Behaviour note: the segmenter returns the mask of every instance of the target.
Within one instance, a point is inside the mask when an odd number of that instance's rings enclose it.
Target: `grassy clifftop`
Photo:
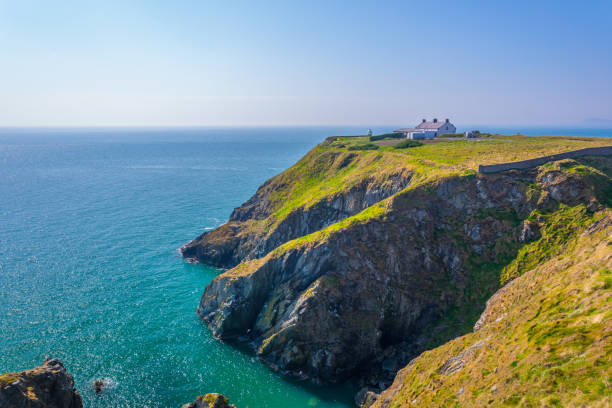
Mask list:
[[[271,179],[266,188],[274,191],[269,198],[272,219],[277,223],[295,208],[306,207],[324,198],[356,184],[364,178],[373,176],[383,178],[402,169],[413,174],[413,183],[426,178],[443,176],[453,174],[469,174],[475,172],[479,164],[490,164],[528,159],[590,147],[612,146],[612,140],[603,138],[551,137],[536,137],[493,135],[483,140],[438,140],[425,143],[421,146],[404,149],[395,149],[394,145],[402,141],[397,139],[382,140],[374,143],[379,149],[354,150],[360,146],[370,143],[368,137],[344,137],[332,138],[316,147],[297,163],[286,171]]]

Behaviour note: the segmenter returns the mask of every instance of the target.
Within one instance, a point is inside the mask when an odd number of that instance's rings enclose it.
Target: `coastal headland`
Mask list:
[[[282,373],[322,383],[354,382],[360,388],[355,398],[359,407],[536,406],[610,406],[612,368],[612,239],[612,156],[605,154],[612,139],[486,135],[476,140],[439,140],[424,143],[388,137],[331,137],[320,143],[290,168],[265,182],[249,200],[234,210],[226,224],[201,235],[181,249],[185,258],[226,268],[205,288],[197,311],[217,338],[251,344],[259,360]],[[0,375],[0,407],[23,406],[81,408],[81,397],[62,363],[52,358],[34,369]],[[206,393],[184,407],[231,407],[228,397]],[[484,173],[477,168],[536,159],[523,168]],[[565,153],[590,149],[588,155]],[[109,392],[100,381],[99,393]]]
[[[610,400],[601,394],[575,393],[580,381],[610,372],[610,351],[597,342],[597,333],[610,331],[610,305],[599,297],[609,297],[610,247],[612,188],[612,158],[595,154],[550,161],[542,165],[490,174],[477,173],[478,166],[534,159],[581,149],[612,146],[612,139],[601,138],[537,137],[487,135],[477,140],[443,140],[432,143],[406,143],[363,137],[332,137],[318,145],[293,166],[264,183],[248,201],[234,210],[227,223],[198,237],[182,249],[184,257],[228,269],[204,289],[198,312],[218,338],[250,342],[261,360],[283,373],[324,382],[355,381],[361,388],[359,403],[387,406],[418,406],[425,399],[432,406],[444,406],[458,399],[468,406],[479,406],[480,402],[529,401],[551,394],[551,386],[557,398],[572,398],[577,403]],[[591,307],[570,317],[554,308],[551,297],[563,295],[564,309],[580,308],[582,299],[561,276],[574,277],[573,284],[594,291]],[[438,352],[435,363],[414,371],[411,367]],[[482,374],[475,382],[464,374],[481,370]],[[550,381],[545,380],[555,369],[564,372]],[[547,288],[556,282],[565,285],[556,292]],[[534,367],[545,362],[548,368],[535,374]],[[510,289],[529,285],[529,294]],[[488,352],[486,362],[473,357]],[[578,274],[580,264],[591,272]],[[548,319],[554,315],[554,329]]]

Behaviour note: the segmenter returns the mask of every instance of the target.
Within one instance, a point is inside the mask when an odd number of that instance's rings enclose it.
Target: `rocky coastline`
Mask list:
[[[345,152],[339,139],[330,139],[310,152],[300,163],[263,184],[251,199],[234,210],[227,224],[201,235],[180,250],[186,259],[226,268],[205,289],[196,311],[217,338],[251,344],[259,360],[284,374],[323,383],[353,382],[359,387],[354,399],[358,407],[449,406],[458,401],[464,406],[531,404],[535,401],[557,401],[547,396],[567,394],[572,406],[607,406],[609,385],[596,383],[610,367],[608,345],[611,283],[612,246],[612,157],[582,157],[551,162],[538,167],[483,174],[463,168],[453,169],[444,163],[436,168],[420,159],[402,167],[397,155]],[[46,359],[40,367],[16,373],[0,374],[0,408],[83,408],[82,399],[70,374],[58,359]],[[181,408],[237,408],[222,394],[204,394]],[[553,387],[580,377],[579,392]],[[316,182],[299,174],[319,171]],[[309,185],[309,190],[288,182],[293,178]],[[104,382],[94,381],[93,390],[103,392]]]
[[[20,372],[13,372],[0,374],[0,408],[83,408],[82,398],[74,385],[73,377],[68,373],[60,360],[48,358],[38,367]],[[184,404],[181,408],[236,408],[236,406],[229,403],[229,399],[221,394],[211,393],[199,396],[191,403]]]

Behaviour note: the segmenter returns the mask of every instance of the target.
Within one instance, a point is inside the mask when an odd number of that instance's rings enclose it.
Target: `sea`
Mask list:
[[[223,393],[239,407],[263,408],[310,407],[352,407],[355,388],[350,384],[326,386],[284,377],[257,360],[250,347],[216,340],[195,311],[204,288],[222,270],[209,266],[184,262],[177,250],[189,240],[224,223],[233,209],[249,198],[265,180],[287,168],[327,136],[361,134],[367,130],[360,127],[261,128],[0,128],[0,372],[18,371],[39,365],[47,357],[60,358],[74,378],[86,407],[178,407],[209,391]],[[479,128],[484,131],[537,135],[612,136],[612,129],[526,128]],[[95,394],[91,383],[101,378],[107,386],[101,394]],[[376,133],[393,130],[391,126],[372,129]]]

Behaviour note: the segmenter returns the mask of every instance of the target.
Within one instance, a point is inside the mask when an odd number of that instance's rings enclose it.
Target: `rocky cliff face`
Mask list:
[[[612,308],[612,248],[612,212],[608,209],[599,212],[583,231],[567,242],[557,256],[538,264],[535,268],[511,281],[492,296],[472,332],[420,355],[399,372],[393,384],[373,401],[364,401],[362,407],[435,407],[532,406],[607,407],[612,405],[609,378],[612,368],[610,344]]]
[[[552,239],[546,234],[546,224],[562,209],[573,208],[580,217],[591,218],[607,204],[600,192],[610,188],[610,179],[595,169],[578,165],[574,160],[537,169],[496,175],[456,176],[442,177],[414,185],[352,217],[312,234],[284,244],[258,259],[243,263],[216,278],[205,290],[198,311],[219,338],[237,338],[253,342],[261,359],[279,370],[296,375],[331,382],[359,376],[362,383],[379,389],[388,386],[399,368],[425,349],[466,332],[490,295],[499,287],[500,275],[506,274],[509,280],[524,267],[512,263],[523,246],[534,240]],[[525,254],[523,260],[526,264],[531,259]]]
[[[17,373],[8,373],[0,375],[0,407],[7,408],[83,408],[81,397],[74,387],[73,377],[67,373],[62,363],[56,359],[46,359],[42,365],[36,368]]]
[[[260,258],[287,241],[316,231],[351,216],[405,188],[410,182],[412,173],[405,169],[399,168],[398,170],[367,176],[343,188],[323,194],[315,199],[307,200],[309,204],[297,206],[287,213],[278,214],[279,201],[278,196],[280,192],[288,189],[286,180],[289,176],[284,173],[269,180],[259,188],[255,195],[242,205],[234,210],[227,223],[214,230],[206,232],[180,249],[184,257],[221,267],[232,267],[245,260]],[[358,155],[353,153],[324,153],[318,157],[315,163],[318,167],[321,163],[339,173],[357,159]],[[290,168],[289,177],[297,171]]]

